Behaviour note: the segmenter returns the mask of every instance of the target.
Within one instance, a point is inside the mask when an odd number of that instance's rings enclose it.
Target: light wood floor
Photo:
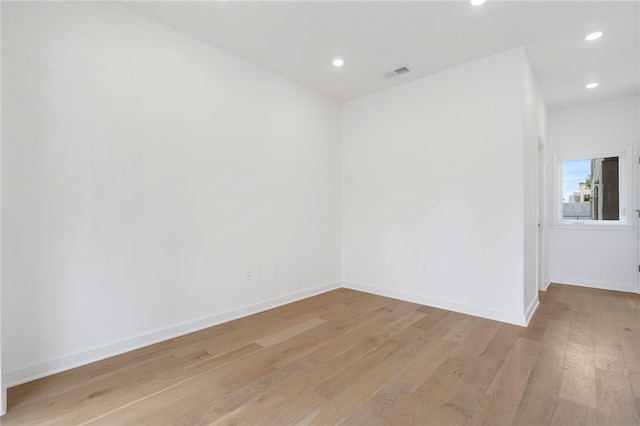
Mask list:
[[[565,286],[551,285],[548,291],[540,293],[541,304],[528,329],[345,289],[328,293],[9,389],[9,409],[1,425],[46,424],[148,425],[201,424],[273,425],[392,424],[399,425],[498,424],[547,425],[591,424],[640,425],[640,295]]]

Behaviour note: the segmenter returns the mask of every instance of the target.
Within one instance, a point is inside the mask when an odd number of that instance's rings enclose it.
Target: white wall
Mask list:
[[[2,276],[2,243],[1,245],[2,237],[2,185],[0,185],[0,415],[6,414],[7,400],[7,394],[6,390],[7,388],[4,384],[2,362],[2,341],[1,337],[2,321]],[[0,176],[2,176],[2,139],[0,136]],[[2,6],[0,3],[0,35],[2,32]],[[0,82],[2,78],[2,65],[1,54],[0,57]],[[2,92],[0,83],[0,93]]]
[[[523,301],[524,248],[523,197],[524,155],[524,70],[526,58],[523,49],[515,49],[343,104],[342,117],[342,253],[343,285],[354,288],[519,324],[526,323]]]
[[[2,25],[3,87],[2,132],[2,341],[4,373],[9,385],[279,304],[340,286],[340,109],[336,103],[113,3],[3,3]],[[245,269],[253,268],[253,280],[244,280]],[[281,274],[273,275],[273,264],[280,264]]]
[[[540,275],[546,276],[546,266],[544,249],[540,251],[540,246],[544,247],[546,235],[543,227],[537,227],[545,221],[539,216],[538,197],[538,191],[544,191],[540,184],[538,158],[539,144],[546,142],[546,108],[528,59],[525,58],[524,75],[524,155],[523,159],[524,225],[524,305],[525,311],[530,319],[538,303],[538,294]]]
[[[631,214],[631,229],[622,230],[584,229],[568,229],[551,227],[549,231],[549,268],[550,280],[554,282],[626,291],[638,292],[638,244],[637,215]],[[633,184],[631,192],[632,202],[627,208],[638,209],[638,142],[640,138],[639,121],[639,100],[636,96],[553,111],[549,112],[548,125],[550,150],[548,160],[549,170],[553,170],[552,163],[554,154],[576,153],[627,147],[631,149],[632,176],[627,186]],[[548,215],[552,214],[552,202],[554,195],[550,178],[548,190],[550,196]]]

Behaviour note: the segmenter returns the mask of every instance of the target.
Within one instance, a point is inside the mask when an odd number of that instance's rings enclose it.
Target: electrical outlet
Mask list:
[[[426,264],[422,264],[422,273],[427,273],[427,266]]]
[[[247,269],[246,272],[245,279],[248,280],[252,279],[252,269]]]
[[[274,264],[273,267],[273,274],[276,275],[280,274],[280,265],[278,264]]]

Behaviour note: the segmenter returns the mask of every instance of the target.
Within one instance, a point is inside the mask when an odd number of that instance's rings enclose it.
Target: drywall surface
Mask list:
[[[7,404],[7,388],[4,383],[2,371],[3,371],[2,365],[1,336],[1,327],[2,319],[1,315],[2,307],[1,299],[2,289],[2,243],[1,245],[2,237],[2,187],[0,184],[0,415],[6,414]],[[0,176],[2,176],[2,163],[1,159],[2,147],[2,139],[0,136]],[[0,3],[0,35],[2,32],[2,6]],[[0,59],[0,82],[1,80],[1,76],[2,64]],[[0,83],[0,93],[2,92]]]
[[[330,100],[113,3],[82,2],[3,3],[2,26],[2,142],[2,330],[3,368],[9,385],[323,291],[340,286],[340,107]],[[244,279],[249,268],[253,279]]]
[[[638,241],[637,216],[632,211],[638,208],[638,142],[640,137],[639,122],[639,100],[636,96],[617,99],[549,112],[548,130],[550,151],[548,159],[549,169],[553,172],[553,156],[625,148],[629,149],[631,170],[627,177],[627,203],[625,207],[629,223],[627,229],[593,229],[558,227],[549,228],[549,272],[551,282],[627,291],[638,292]],[[548,215],[553,215],[553,202],[559,195],[554,193],[552,178],[548,184],[549,201]]]
[[[523,168],[524,218],[524,308],[529,320],[538,304],[538,296],[539,284],[547,274],[545,261],[546,255],[545,245],[546,235],[544,224],[543,206],[538,205],[545,202],[543,198],[544,185],[540,175],[544,173],[544,169],[540,170],[539,163],[544,163],[544,141],[546,141],[546,108],[528,59],[526,59],[524,69],[524,147]]]
[[[524,323],[523,288],[524,230],[523,226],[524,66],[526,58],[523,49],[514,49],[416,81],[343,104],[342,115],[342,255],[343,285],[354,288],[519,324]]]

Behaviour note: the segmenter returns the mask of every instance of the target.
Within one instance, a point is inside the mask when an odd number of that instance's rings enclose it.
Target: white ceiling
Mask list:
[[[503,2],[489,0],[483,6],[473,7],[466,1],[315,1],[268,1],[248,2],[226,1],[150,1],[121,3],[126,6],[338,101],[345,101],[432,74],[518,46],[525,46],[548,107],[552,109],[638,93],[640,85],[640,1],[586,1],[525,1]],[[403,65],[410,65],[412,72],[389,80],[381,75]],[[597,30],[604,32],[603,38],[593,42],[584,41],[586,34]],[[331,60],[337,56],[344,58],[346,64],[341,68],[332,67]],[[586,90],[584,86],[594,80],[601,84],[596,90]]]

